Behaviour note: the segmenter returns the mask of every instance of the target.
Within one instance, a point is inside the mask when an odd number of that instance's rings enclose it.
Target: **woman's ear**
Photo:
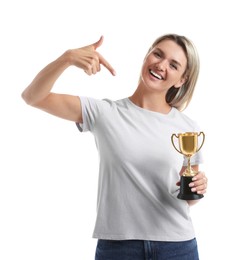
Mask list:
[[[184,76],[180,79],[181,80],[177,82],[174,86],[175,88],[179,88],[183,86],[188,79],[188,76]]]

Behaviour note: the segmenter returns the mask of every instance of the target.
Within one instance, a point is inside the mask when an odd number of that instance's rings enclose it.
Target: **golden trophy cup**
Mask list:
[[[205,138],[205,134],[202,132],[199,133],[195,132],[184,132],[186,133],[172,134],[171,139],[173,145],[176,150],[177,151],[187,157],[188,161],[188,164],[186,169],[183,173],[180,180],[180,191],[177,197],[180,199],[187,200],[195,200],[204,197],[202,194],[197,194],[196,192],[192,192],[190,186],[189,188],[189,183],[192,182],[192,178],[199,172],[194,171],[194,170],[191,166],[190,162],[190,158],[201,149],[204,143]],[[178,138],[179,148],[178,150],[175,145],[174,141],[174,137]],[[198,149],[198,137],[201,136],[202,134],[202,142]]]

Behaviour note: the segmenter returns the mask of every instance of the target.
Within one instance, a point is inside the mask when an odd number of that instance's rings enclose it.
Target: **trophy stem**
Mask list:
[[[185,176],[193,177],[194,176],[198,173],[192,169],[194,168],[191,167],[191,165],[190,160],[191,156],[188,156],[188,164],[186,169],[182,175]]]

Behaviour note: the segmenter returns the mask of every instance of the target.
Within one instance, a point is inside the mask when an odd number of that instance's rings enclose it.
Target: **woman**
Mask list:
[[[73,65],[83,70],[89,75],[95,74],[100,71],[102,64],[112,75],[116,75],[114,69],[102,55],[97,52],[103,41],[103,37],[93,44],[80,48],[67,51],[56,60],[45,67],[35,78],[22,94],[23,99],[29,104],[61,118],[67,119],[75,122],[81,131],[90,131],[94,134],[100,158],[98,200],[96,224],[93,237],[98,238],[96,253],[96,260],[130,260],[155,259],[198,260],[198,253],[194,230],[189,213],[189,206],[195,204],[198,200],[186,201],[177,199],[179,177],[185,169],[186,163],[172,146],[170,137],[174,133],[199,131],[197,124],[181,112],[190,102],[197,80],[199,69],[199,62],[197,53],[193,45],[186,37],[172,34],[162,36],[155,41],[149,50],[144,60],[138,85],[135,91],[131,97],[115,101],[80,97],[64,94],[57,94],[50,91],[58,78],[69,66]],[[207,179],[204,173],[199,171],[190,184],[190,189],[199,194],[205,194],[207,185]],[[198,166],[202,161],[202,157],[199,151],[192,159],[193,168],[198,172]]]

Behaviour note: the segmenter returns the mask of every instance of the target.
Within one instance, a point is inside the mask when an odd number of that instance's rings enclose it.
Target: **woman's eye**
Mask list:
[[[156,52],[154,52],[155,57],[160,58],[161,58],[161,57],[160,53]]]
[[[171,63],[170,65],[172,69],[176,69],[177,71],[177,67],[176,64]]]

